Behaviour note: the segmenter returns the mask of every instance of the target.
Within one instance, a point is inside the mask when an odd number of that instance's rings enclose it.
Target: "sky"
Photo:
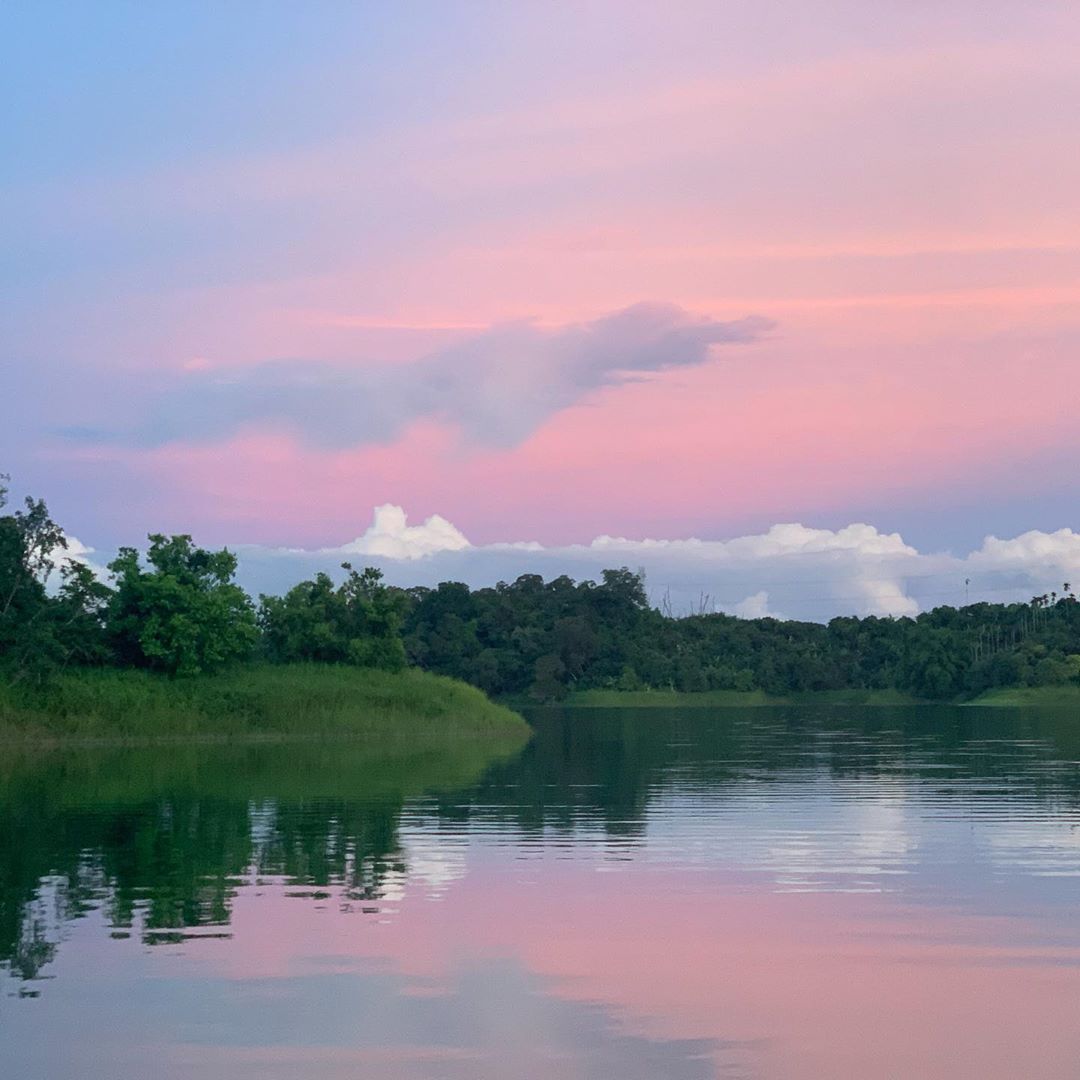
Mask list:
[[[775,578],[792,582],[781,599],[817,615],[846,607],[900,614],[963,588],[988,539],[1027,544],[1026,577],[987,578],[975,587],[996,600],[1080,566],[1075,472],[1080,396],[1080,14],[1073,3],[966,0],[866,3],[856,0],[457,3],[71,4],[12,1],[0,14],[0,463],[18,492],[41,494],[71,533],[101,553],[160,530],[245,550],[250,581],[273,589],[303,560],[366,536],[376,507],[393,506],[402,529],[439,515],[466,543],[413,558],[383,554],[393,572],[414,580],[445,565],[477,583],[511,570],[590,571],[598,537],[627,538],[626,560],[689,606],[708,593],[728,609],[779,611]],[[767,539],[776,527],[800,528],[853,555],[781,558]],[[880,571],[879,536],[916,553],[920,578],[945,574],[923,598],[905,576]],[[712,557],[736,541],[765,558],[728,580]],[[832,584],[831,563],[851,558],[885,590]],[[823,608],[795,595],[804,580],[833,597]],[[701,541],[693,558],[643,542]]]

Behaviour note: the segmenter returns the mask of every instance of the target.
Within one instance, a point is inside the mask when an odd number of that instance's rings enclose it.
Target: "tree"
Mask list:
[[[109,661],[111,654],[105,632],[105,616],[113,590],[98,578],[92,569],[84,563],[69,560],[60,568],[61,585],[50,607],[49,623],[52,635],[62,655],[62,665],[99,665]]]
[[[358,573],[349,563],[342,563],[348,575],[339,590],[348,616],[348,661],[358,666],[397,670],[405,666],[406,659],[401,630],[405,600],[401,591],[384,585],[380,569],[369,567]]]
[[[75,565],[67,561],[63,566],[62,609],[48,596],[47,583],[67,545],[63,530],[52,520],[44,500],[26,497],[23,509],[0,517],[0,658],[15,682],[27,678],[39,682],[45,680],[58,665],[66,662],[71,653],[72,625],[66,616],[73,612],[73,606],[86,592],[76,584],[84,581],[80,571],[71,568]],[[6,475],[0,475],[0,510],[6,505],[8,492]]]
[[[190,535],[152,534],[146,558],[149,568],[143,568],[137,550],[125,547],[108,567],[116,577],[116,591],[110,599],[107,612],[107,632],[120,663],[176,674],[192,674],[211,671],[251,655],[258,638],[253,605],[241,588],[233,583],[237,558],[226,549],[214,552],[195,547]]]
[[[381,571],[371,567],[359,572],[345,562],[346,580],[336,590],[328,575],[319,573],[314,580],[300,583],[282,597],[261,596],[259,620],[269,658],[280,662],[309,661],[353,664],[357,666],[397,670],[405,665],[406,659],[401,634],[401,626],[406,599],[403,591],[383,585]]]
[[[67,543],[62,530],[51,518],[44,501],[26,497],[24,509],[0,518],[0,620],[10,620],[12,625],[19,621],[20,612],[24,620],[33,617],[33,613],[45,603],[45,583],[55,566],[55,553],[66,549]],[[0,509],[6,506],[8,493],[6,474],[0,474]]]
[[[478,600],[482,593],[471,593],[467,585],[457,582],[442,582],[435,589],[413,590],[410,610],[405,621],[406,646],[411,660],[425,669],[453,677],[469,679],[473,663],[482,650],[477,632],[478,622],[484,612]]]
[[[268,657],[277,662],[302,661],[340,662],[345,659],[347,646],[339,628],[338,599],[333,583],[328,575],[321,573],[313,580],[302,582],[292,588],[282,597],[260,596],[259,621]]]

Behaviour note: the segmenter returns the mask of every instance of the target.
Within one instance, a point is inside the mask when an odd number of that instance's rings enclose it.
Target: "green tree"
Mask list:
[[[234,580],[237,558],[226,549],[212,552],[195,546],[190,535],[151,534],[145,569],[135,549],[125,547],[108,567],[116,577],[116,590],[109,602],[106,619],[108,635],[121,664],[186,675],[214,670],[251,655],[258,637],[253,604]]]
[[[321,574],[292,588],[282,597],[261,596],[259,619],[268,656],[277,662],[314,661],[398,670],[407,663],[400,629],[407,598],[402,591],[386,586],[378,569],[371,567],[358,572],[348,563],[343,563],[347,576],[337,589],[327,574]]]
[[[260,596],[259,621],[267,654],[275,662],[305,661],[342,662],[346,657],[347,644],[339,629],[339,600],[331,578],[322,572],[314,580],[301,582],[281,597]]]
[[[401,591],[384,585],[382,572],[376,568],[368,567],[358,572],[348,563],[343,563],[347,576],[339,591],[348,614],[348,661],[356,665],[397,671],[405,666],[406,658],[401,632],[405,600]]]
[[[109,589],[96,579],[88,567],[63,558],[68,544],[61,527],[53,520],[44,501],[27,497],[23,509],[0,517],[0,660],[12,680],[45,681],[57,668],[70,662],[97,662],[105,658],[99,610]],[[58,594],[50,596],[47,584],[59,565],[62,582]],[[6,475],[0,475],[0,510],[6,505],[8,492]]]

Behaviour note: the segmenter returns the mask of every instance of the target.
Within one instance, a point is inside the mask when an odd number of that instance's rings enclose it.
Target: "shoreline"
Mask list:
[[[987,691],[975,698],[959,703],[968,706],[1014,708],[1020,707],[1075,708],[1080,709],[1080,686],[1059,686],[1040,687],[1003,687]]]
[[[460,740],[481,739],[524,743],[531,729],[518,713],[487,698],[480,690],[459,681],[411,669],[395,672],[330,665],[259,665],[211,675],[175,678],[138,671],[101,669],[65,673],[40,689],[0,684],[0,745],[51,746],[165,745],[175,743],[259,743],[326,740],[375,741],[387,744],[435,745]]]
[[[863,690],[809,691],[786,695],[770,695],[762,691],[709,691],[705,692],[589,690],[574,692],[561,701],[547,703],[511,701],[512,707],[607,708],[753,708],[791,706],[906,707],[932,706],[981,707],[1080,707],[1080,686],[1048,686],[1037,687],[996,688],[972,697],[936,700],[919,698],[893,690]]]
[[[868,706],[903,706],[937,704],[892,690],[876,691],[851,690],[833,691],[810,691],[787,695],[770,695],[761,690],[687,692],[650,690],[642,691],[586,690],[573,693],[563,700],[552,704],[562,707],[583,708],[647,708],[664,707],[693,708],[768,707],[813,704]]]

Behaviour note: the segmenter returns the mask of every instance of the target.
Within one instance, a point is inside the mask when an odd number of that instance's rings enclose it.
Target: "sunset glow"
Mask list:
[[[204,8],[121,14],[73,7],[48,24],[14,14],[4,44],[13,133],[2,178],[6,252],[3,461],[25,487],[47,483],[63,519],[104,548],[180,522],[212,541],[324,546],[357,534],[374,506],[392,500],[417,518],[441,512],[477,541],[587,542],[597,535],[726,537],[788,519],[831,528],[862,520],[912,536],[921,546],[975,548],[983,536],[1070,524],[1069,460],[1077,451],[1080,164],[1075,133],[1077,19],[1070,5],[955,4],[869,10],[840,0],[831,4],[518,5],[320,8],[259,23]],[[719,343],[681,367],[659,354],[631,378],[575,380],[538,414],[535,391],[556,376],[560,336],[642,303],[675,306],[690,319],[761,322],[742,344]],[[212,427],[205,422],[213,390],[285,362],[310,385],[310,425],[276,415],[255,390]],[[487,410],[478,419],[465,396],[403,413],[400,423],[373,429],[364,416],[388,408],[387,378],[402,401],[425,394],[433,364],[446,364]],[[312,438],[330,401],[337,410],[335,445]],[[507,326],[529,327],[536,350],[527,362]]]

